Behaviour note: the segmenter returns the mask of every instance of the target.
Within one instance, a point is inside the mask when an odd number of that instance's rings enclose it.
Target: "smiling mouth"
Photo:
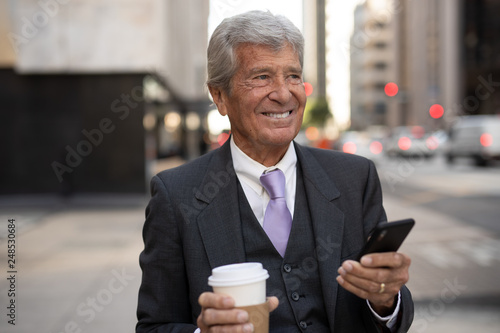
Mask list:
[[[269,117],[278,119],[282,119],[287,117],[293,112],[291,111],[287,111],[289,112],[281,113],[263,113],[263,115]]]

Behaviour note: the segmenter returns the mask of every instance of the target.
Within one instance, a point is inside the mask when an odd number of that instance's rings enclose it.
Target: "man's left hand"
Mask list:
[[[338,270],[339,275],[336,280],[342,287],[361,298],[368,300],[375,312],[382,316],[390,315],[394,311],[396,296],[402,287],[409,279],[409,267],[412,260],[406,255],[401,253],[391,252],[385,253],[376,253],[363,256],[359,262],[351,260],[346,260]]]

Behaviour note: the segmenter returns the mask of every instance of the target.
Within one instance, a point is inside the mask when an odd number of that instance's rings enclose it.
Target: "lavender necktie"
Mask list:
[[[270,200],[265,212],[263,227],[277,251],[284,257],[291,228],[292,222],[292,217],[286,204],[285,195],[285,188],[286,180],[284,174],[281,170],[277,169],[270,172],[262,174],[259,180],[270,196]]]

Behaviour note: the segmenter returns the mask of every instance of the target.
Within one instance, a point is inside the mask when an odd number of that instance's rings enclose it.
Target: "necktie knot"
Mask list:
[[[260,182],[269,194],[271,199],[281,198],[285,198],[285,190],[286,180],[284,174],[280,169],[277,169],[267,173],[263,173],[260,178]]]

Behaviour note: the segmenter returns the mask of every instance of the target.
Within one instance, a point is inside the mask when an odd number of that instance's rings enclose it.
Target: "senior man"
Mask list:
[[[306,98],[302,77],[304,41],[300,32],[287,18],[266,12],[252,11],[226,19],[214,31],[208,46],[208,88],[220,114],[228,117],[231,124],[231,137],[223,146],[180,167],[161,172],[152,179],[152,197],[147,209],[143,234],[145,247],[139,258],[143,274],[139,295],[137,332],[252,332],[253,328],[245,311],[234,308],[234,300],[211,292],[207,282],[213,268],[223,265],[242,262],[261,262],[271,275],[267,281],[270,315],[270,332],[407,332],[413,317],[413,305],[410,293],[404,285],[408,279],[409,257],[401,253],[382,253],[367,255],[358,262],[354,259],[361,249],[367,236],[377,223],[386,220],[379,180],[373,163],[362,157],[301,146],[293,141],[301,127]],[[284,212],[287,216],[279,220],[266,219],[270,209],[269,178],[276,178],[282,184],[286,205]]]

